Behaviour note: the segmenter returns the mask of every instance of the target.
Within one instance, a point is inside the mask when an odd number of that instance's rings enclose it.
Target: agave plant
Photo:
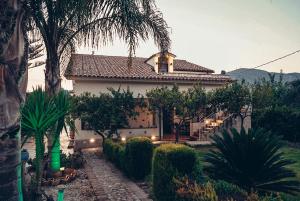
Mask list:
[[[54,100],[49,98],[46,94],[41,88],[37,88],[29,95],[25,103],[21,109],[21,116],[22,114],[21,125],[22,131],[26,136],[26,138],[31,137],[31,136],[35,138],[36,154],[36,175],[35,179],[36,187],[36,191],[37,195],[41,195],[41,183],[43,168],[43,161],[45,150],[44,140],[45,134],[49,128],[50,128],[65,114],[57,108]]]
[[[229,132],[224,130],[221,136],[216,135],[212,137],[213,144],[217,150],[211,150],[205,157],[205,161],[209,164],[205,169],[209,176],[215,179],[225,180],[226,181],[235,184],[248,191],[269,192],[279,192],[294,193],[299,190],[299,183],[295,178],[295,173],[285,167],[292,164],[295,162],[284,158],[283,153],[279,151],[282,147],[282,144],[279,138],[261,129],[252,130],[250,129],[247,134],[243,128],[239,134],[237,130],[233,129]]]

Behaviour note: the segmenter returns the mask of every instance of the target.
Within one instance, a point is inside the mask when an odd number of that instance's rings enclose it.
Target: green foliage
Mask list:
[[[186,91],[180,91],[177,85],[175,85],[171,88],[165,87],[153,89],[147,92],[147,96],[149,101],[149,108],[154,111],[158,110],[158,111],[162,112],[163,110],[174,111],[176,114],[176,136],[178,137],[181,126],[190,120],[200,115],[203,111],[207,104],[207,99],[205,91],[201,85],[198,84],[191,88]],[[178,141],[178,138],[175,140]]]
[[[243,201],[246,199],[247,193],[246,191],[235,185],[227,182],[225,181],[220,180],[216,181],[213,181],[213,185],[216,192],[218,196],[219,200],[230,200],[232,199],[238,201]]]
[[[244,81],[240,83],[239,82],[235,82],[229,85],[227,85],[223,88],[217,89],[209,93],[209,99],[215,109],[220,109],[224,110],[225,109],[230,113],[236,116],[240,116],[243,120],[248,114],[249,108],[251,105],[251,93],[249,87]],[[244,107],[244,111],[242,110]]]
[[[133,137],[127,141],[125,151],[125,158],[126,162],[125,165],[128,175],[136,179],[142,179],[150,173],[152,164],[153,146],[152,142],[149,138],[145,137]]]
[[[36,35],[41,37],[45,46],[47,58],[46,69],[46,82],[49,87],[47,90],[55,95],[59,86],[60,67],[65,68],[65,66],[59,66],[62,64],[67,63],[70,56],[75,51],[75,47],[83,45],[94,47],[100,47],[107,44],[118,38],[122,40],[127,44],[130,58],[133,56],[140,40],[146,40],[153,37],[155,43],[163,51],[169,50],[170,40],[166,22],[162,17],[161,13],[157,8],[154,1],[147,1],[141,0],[137,1],[125,0],[117,0],[113,1],[107,0],[95,0],[91,1],[81,0],[25,0],[23,7],[30,19],[29,26],[32,27],[32,33],[36,38]],[[127,64],[131,65],[131,58]]]
[[[120,155],[121,150],[124,149],[125,152],[125,146],[119,142],[114,142],[114,141],[110,139],[106,139],[103,145],[103,152],[107,158],[109,160],[115,164],[119,167],[124,167],[122,163],[120,162],[125,160],[122,160],[122,156],[126,157],[125,156],[124,154]]]
[[[83,121],[87,122],[92,129],[100,135],[104,135],[104,130],[109,130],[114,133],[116,129],[121,128],[128,126],[128,119],[133,118],[138,114],[135,110],[135,106],[143,106],[143,98],[139,98],[135,99],[132,92],[128,89],[123,91],[119,88],[118,90],[110,89],[110,93],[100,93],[99,96],[92,95],[88,93],[83,94],[75,98],[76,108],[76,115]]]
[[[42,163],[44,156],[45,148],[44,141],[44,137],[47,130],[54,126],[54,125],[64,114],[64,112],[58,109],[55,104],[55,101],[47,96],[45,92],[41,88],[37,88],[29,95],[25,103],[21,109],[21,125],[22,131],[26,138],[33,136],[35,138],[36,152],[36,185],[37,191],[40,191],[41,180],[42,174]]]
[[[150,139],[145,137],[133,137],[124,144],[118,141],[114,141],[110,139],[105,140],[103,147],[103,151],[107,159],[114,163],[115,165],[123,171],[130,177],[137,179],[142,179],[150,173],[152,163],[153,147],[152,143]]]
[[[251,89],[252,91],[252,97],[253,115],[252,117],[253,127],[256,128],[260,127],[270,131],[274,134],[279,136],[283,136],[284,139],[293,142],[300,142],[300,135],[298,127],[300,120],[300,109],[299,104],[300,90],[300,81],[298,80],[285,84],[281,82],[276,82],[272,78],[268,81],[264,79],[260,81],[253,84]]]
[[[222,136],[216,135],[212,136],[213,144],[217,150],[212,150],[205,156],[205,160],[209,165],[205,169],[211,178],[224,180],[237,185],[249,192],[253,189],[253,190],[261,192],[281,192],[294,193],[299,190],[299,182],[295,180],[295,173],[292,171],[286,168],[286,166],[293,164],[293,161],[283,158],[283,153],[279,151],[282,146],[278,137],[265,132],[261,129],[255,130],[249,130],[247,134],[244,129],[239,133],[234,129],[232,129],[230,134],[228,131],[223,131]]]
[[[75,152],[72,154],[66,154],[61,152],[60,156],[61,166],[61,167],[65,167],[70,168],[79,169],[84,167],[85,161],[82,155],[83,154],[79,152]]]
[[[271,132],[273,134],[278,136],[282,136],[284,140],[287,140],[293,142],[300,142],[300,134],[299,130],[300,120],[300,111],[297,111],[293,108],[285,106],[281,106],[281,107],[276,106],[272,108],[267,108],[259,110],[254,110],[253,115],[253,122],[252,120],[253,127],[257,128],[260,127]]]
[[[185,177],[178,179],[174,179],[174,182],[176,186],[176,200],[179,201],[218,201],[218,197],[214,189],[213,185],[209,182],[203,185],[199,184],[194,181],[193,181],[186,177]]]
[[[177,144],[165,144],[155,149],[154,153],[152,170],[153,172],[153,191],[155,196],[158,201],[171,201],[175,200],[175,194],[176,188],[172,179],[182,177],[186,175],[191,176],[196,167],[197,158],[196,153],[193,149],[183,145]]]
[[[80,152],[75,152],[72,154],[68,154],[68,155],[62,152],[60,152],[60,161],[61,167],[70,168],[79,169],[84,167],[85,161]],[[28,164],[30,164],[31,169],[36,170],[36,158],[35,158],[28,160]]]

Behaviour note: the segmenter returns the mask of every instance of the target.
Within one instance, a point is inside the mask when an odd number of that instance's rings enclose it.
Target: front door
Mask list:
[[[163,134],[165,135],[169,135],[173,133],[172,131],[173,129],[172,130],[173,126],[173,120],[172,113],[170,111],[166,110],[164,110],[163,113]]]
[[[180,133],[179,131],[180,135],[185,136],[190,136],[190,122],[185,122],[180,128]]]

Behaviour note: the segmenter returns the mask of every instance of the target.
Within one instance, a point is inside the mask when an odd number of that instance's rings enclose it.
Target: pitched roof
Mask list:
[[[158,74],[154,71],[153,67],[145,62],[148,58],[134,57],[132,61],[132,67],[129,69],[127,63],[128,59],[127,57],[117,56],[89,55],[83,54],[72,54],[70,62],[65,72],[65,76],[69,79],[73,79],[76,77],[100,78],[104,79],[113,78],[119,79],[142,80],[177,80],[196,81],[200,82],[202,81],[225,82],[231,82],[229,76],[224,75],[212,74],[214,71],[198,65],[182,60],[175,59],[173,62],[174,68],[175,73]],[[180,73],[176,72],[180,71]]]

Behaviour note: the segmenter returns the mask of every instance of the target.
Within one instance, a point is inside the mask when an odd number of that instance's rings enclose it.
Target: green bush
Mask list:
[[[239,187],[233,184],[226,182],[227,181],[217,180],[219,181],[214,181],[212,182],[215,190],[218,196],[219,200],[230,200],[232,199],[236,201],[243,201],[245,200],[247,196],[247,192]]]
[[[153,147],[152,143],[150,139],[145,137],[133,137],[128,140],[126,144],[119,142],[114,141],[110,139],[105,140],[103,147],[103,152],[108,160],[115,164],[115,165],[129,176],[138,179],[142,179],[151,172],[151,168],[153,151]]]
[[[176,144],[165,144],[155,149],[154,153],[153,162],[153,191],[155,196],[158,201],[172,201],[176,200],[176,187],[174,183],[174,179],[185,176],[191,176],[193,173],[196,167],[197,158],[196,153],[193,149],[188,147],[184,145]]]
[[[174,181],[176,188],[176,200],[181,201],[217,201],[218,197],[213,186],[210,182],[204,183],[206,184],[198,184],[195,180],[191,180],[187,177],[182,177],[184,178],[174,179]]]
[[[114,142],[114,141],[110,139],[106,139],[103,145],[103,152],[108,160],[115,164],[118,168],[122,169],[125,161],[125,160],[121,158],[124,157],[124,156],[125,155],[120,153],[124,152],[124,145],[119,142]]]
[[[137,179],[141,179],[145,178],[145,176],[149,174],[151,170],[152,161],[153,149],[153,145],[150,139],[146,137],[133,137],[127,141],[125,149],[125,156],[126,162],[125,164],[126,172],[129,176],[134,178]]]

